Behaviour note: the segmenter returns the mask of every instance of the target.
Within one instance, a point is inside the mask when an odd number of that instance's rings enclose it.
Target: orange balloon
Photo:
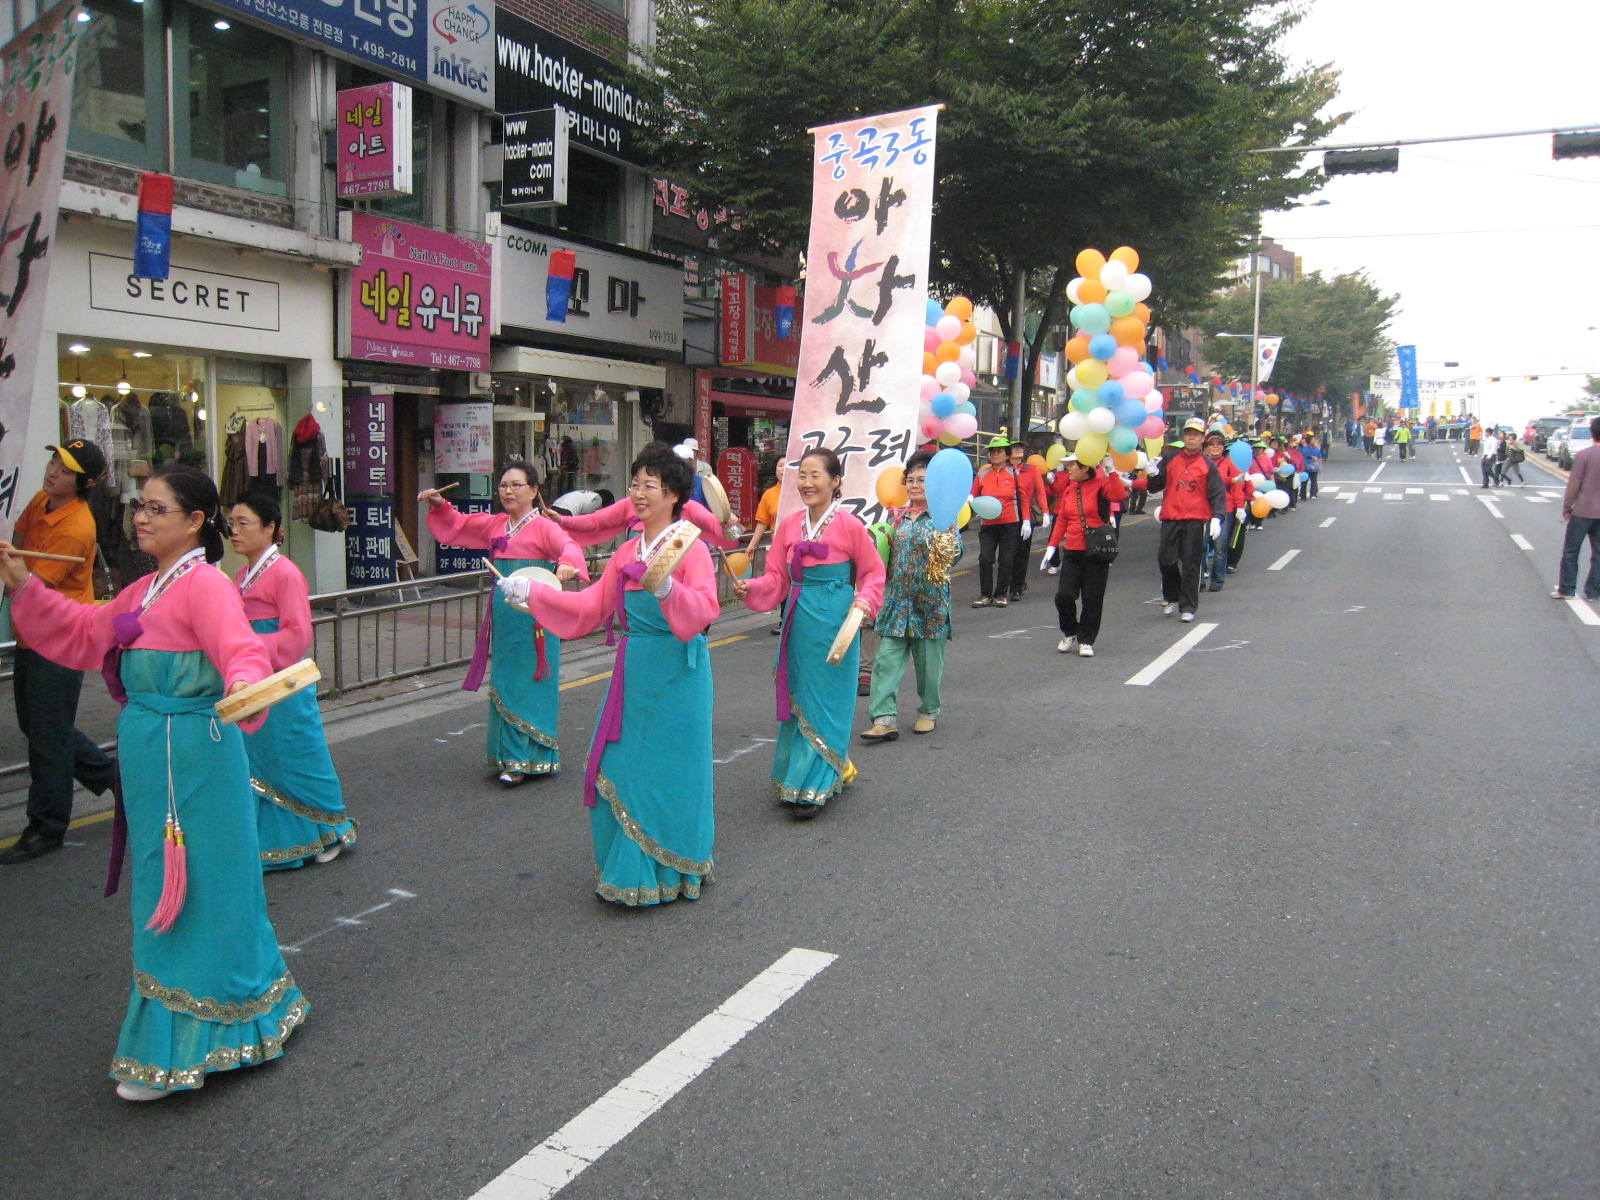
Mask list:
[[[1146,361],[1148,349],[1145,341],[1142,340],[1131,345],[1141,361]]]
[[[1137,302],[1132,315],[1144,323],[1148,326],[1151,322],[1152,314],[1148,306],[1142,302]]]
[[[954,362],[960,357],[961,347],[955,342],[947,341],[940,344],[933,355],[937,363]]]
[[[1132,471],[1137,467],[1138,455],[1137,450],[1125,453],[1120,453],[1113,451],[1110,456],[1114,467],[1119,471],[1123,472]]]
[[[731,576],[736,579],[741,578],[749,571],[751,563],[748,554],[740,551],[734,551],[725,555],[724,560],[725,566]]]
[[[1267,394],[1265,397],[1265,402],[1269,405],[1277,405],[1280,401],[1281,397],[1276,394]]]
[[[1112,322],[1109,331],[1119,345],[1134,345],[1144,340],[1146,331],[1145,323],[1134,317],[1130,316],[1116,319]]]
[[[1264,519],[1273,511],[1272,504],[1264,497],[1258,497],[1251,501],[1250,510],[1257,519]]]
[[[1083,304],[1103,303],[1107,297],[1108,292],[1105,286],[1097,279],[1085,278],[1078,288],[1079,302]]]
[[[1044,457],[1038,454],[1032,454],[1027,457],[1026,461],[1028,465],[1032,466],[1042,473],[1048,470],[1048,465]]]
[[[1125,264],[1130,273],[1137,272],[1140,260],[1138,253],[1132,247],[1122,246],[1114,250],[1109,257],[1113,261],[1119,261]]]
[[[898,465],[887,468],[878,476],[875,489],[878,500],[886,506],[897,508],[906,506],[909,502],[909,496],[904,481],[904,469]]]
[[[1075,365],[1082,362],[1089,357],[1089,340],[1086,336],[1078,335],[1066,342],[1065,353],[1068,361]]]
[[[1088,280],[1098,280],[1099,275],[1106,262],[1105,256],[1097,250],[1090,248],[1079,251],[1074,262],[1079,275],[1084,277]]]
[[[969,320],[963,320],[962,328],[955,341],[960,346],[967,346],[977,339],[978,332],[974,324]]]
[[[947,315],[955,316],[964,321],[969,321],[975,308],[969,298],[958,296],[949,301],[945,306],[944,310]]]
[[[925,352],[923,359],[923,375],[934,375],[939,362],[933,353]]]

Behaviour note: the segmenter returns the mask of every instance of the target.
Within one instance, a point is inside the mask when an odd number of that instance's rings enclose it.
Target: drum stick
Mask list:
[[[485,557],[482,561],[487,568],[497,579],[504,578],[504,576],[495,566],[491,559]]]
[[[434,490],[440,494],[442,494],[460,486],[460,481],[456,481],[435,489]]]
[[[39,559],[80,564],[84,563],[86,559],[82,557],[16,549],[11,549],[9,553],[18,557]]]

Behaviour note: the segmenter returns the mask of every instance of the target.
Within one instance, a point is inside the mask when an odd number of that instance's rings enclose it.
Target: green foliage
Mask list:
[[[1582,388],[1583,397],[1582,403],[1590,403],[1600,400],[1600,376],[1588,376]]]
[[[1267,390],[1313,396],[1323,389],[1335,400],[1368,388],[1368,375],[1386,373],[1394,346],[1385,333],[1398,304],[1398,296],[1386,296],[1363,274],[1338,275],[1326,280],[1317,272],[1294,280],[1262,279],[1261,333],[1285,338]],[[1240,286],[1220,297],[1199,319],[1205,333],[1204,352],[1206,360],[1249,382],[1251,342],[1247,339],[1213,337],[1218,332],[1249,333],[1252,325],[1253,295],[1250,286]]]
[[[1231,260],[1256,237],[1259,212],[1286,206],[1315,188],[1315,178],[1299,175],[1297,156],[1250,154],[1252,148],[1320,138],[1343,118],[1322,115],[1336,93],[1333,71],[1293,69],[1276,46],[1297,16],[1285,0],[850,0],[661,0],[656,43],[640,81],[654,99],[654,149],[663,168],[693,184],[700,199],[738,210],[745,229],[723,244],[805,246],[810,203],[811,126],[942,101],[932,256],[933,286],[943,294],[963,293],[997,311],[1010,338],[1010,284],[1018,268],[1031,272],[1033,311],[1059,308],[1079,248],[1134,245],[1156,285],[1152,304],[1158,322],[1176,321],[1206,304]],[[1030,367],[1050,327],[1042,322],[1031,344]]]

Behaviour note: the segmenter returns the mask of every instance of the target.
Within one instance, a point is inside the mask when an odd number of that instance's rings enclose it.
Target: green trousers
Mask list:
[[[898,692],[909,660],[915,666],[920,712],[937,718],[941,707],[940,693],[947,639],[942,637],[935,639],[881,636],[872,674],[869,714],[874,721],[896,716]]]

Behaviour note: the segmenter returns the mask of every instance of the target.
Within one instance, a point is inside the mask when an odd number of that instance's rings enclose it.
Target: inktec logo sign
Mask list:
[[[484,7],[475,0],[465,3],[455,0],[432,0],[428,28],[428,74],[430,83],[438,89],[458,95],[476,105],[492,108],[494,104],[494,22],[492,6]]]

